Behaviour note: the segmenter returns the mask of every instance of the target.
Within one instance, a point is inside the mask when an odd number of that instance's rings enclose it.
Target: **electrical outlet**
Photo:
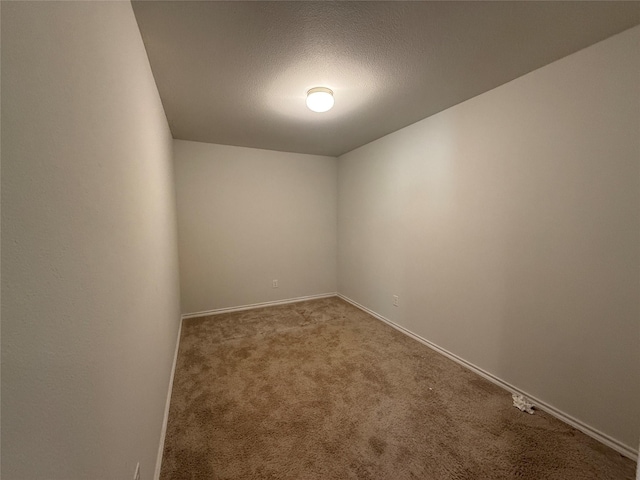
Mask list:
[[[393,295],[393,305],[397,307],[398,305],[399,307],[399,299],[397,295]]]
[[[272,287],[274,288],[278,288],[278,281],[279,280],[275,279],[273,280],[272,281]]]
[[[140,480],[140,463],[138,462],[136,466],[135,474],[134,475],[134,479],[132,480]]]

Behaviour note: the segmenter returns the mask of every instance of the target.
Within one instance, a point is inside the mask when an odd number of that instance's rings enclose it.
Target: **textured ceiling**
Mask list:
[[[133,1],[133,7],[174,138],[231,145],[336,156],[484,92],[560,58],[640,23],[640,2],[245,2]],[[313,113],[305,107],[305,94],[309,87],[328,86],[335,91],[335,107],[327,113]]]

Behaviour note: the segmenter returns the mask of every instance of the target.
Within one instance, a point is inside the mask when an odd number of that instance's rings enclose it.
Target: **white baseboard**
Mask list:
[[[161,432],[159,447],[156,464],[154,478],[156,480],[160,479],[161,468],[166,435],[172,391],[173,383],[177,361],[179,347],[181,335],[182,323],[182,319],[180,319],[173,362],[169,381],[168,392],[166,401],[164,417]]]
[[[638,450],[631,447],[586,424],[570,415],[523,391],[501,379],[422,337],[374,312],[366,307],[343,295],[338,292],[337,296],[363,311],[434,350],[495,384],[512,393],[520,394],[531,399],[535,406],[613,449],[634,461],[638,461]]]
[[[336,292],[329,293],[306,296],[287,299],[274,301],[251,304],[241,306],[216,309],[205,311],[183,314],[181,319],[195,318],[200,317],[247,310],[272,306],[288,304],[317,299],[326,298],[337,296]]]

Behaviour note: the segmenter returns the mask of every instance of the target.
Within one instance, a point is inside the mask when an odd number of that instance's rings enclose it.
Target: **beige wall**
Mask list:
[[[182,311],[188,313],[335,292],[336,288],[337,222],[337,160],[333,157],[298,154],[176,140],[174,146],[181,281]],[[279,288],[272,288],[272,279],[277,279]]]
[[[171,137],[132,10],[129,2],[2,2],[2,479],[131,479],[139,460],[143,480],[153,478],[180,314]]]
[[[639,276],[640,254],[640,89],[639,26],[339,157],[339,292],[376,312],[636,450],[640,421],[637,411],[640,400]],[[392,307],[393,294],[399,296],[399,307]]]

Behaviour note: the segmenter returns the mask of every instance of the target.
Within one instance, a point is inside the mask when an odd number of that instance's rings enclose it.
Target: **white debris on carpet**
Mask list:
[[[513,394],[513,406],[524,412],[526,412],[530,414],[534,414],[534,406],[532,402],[527,398],[522,395],[517,394]]]

